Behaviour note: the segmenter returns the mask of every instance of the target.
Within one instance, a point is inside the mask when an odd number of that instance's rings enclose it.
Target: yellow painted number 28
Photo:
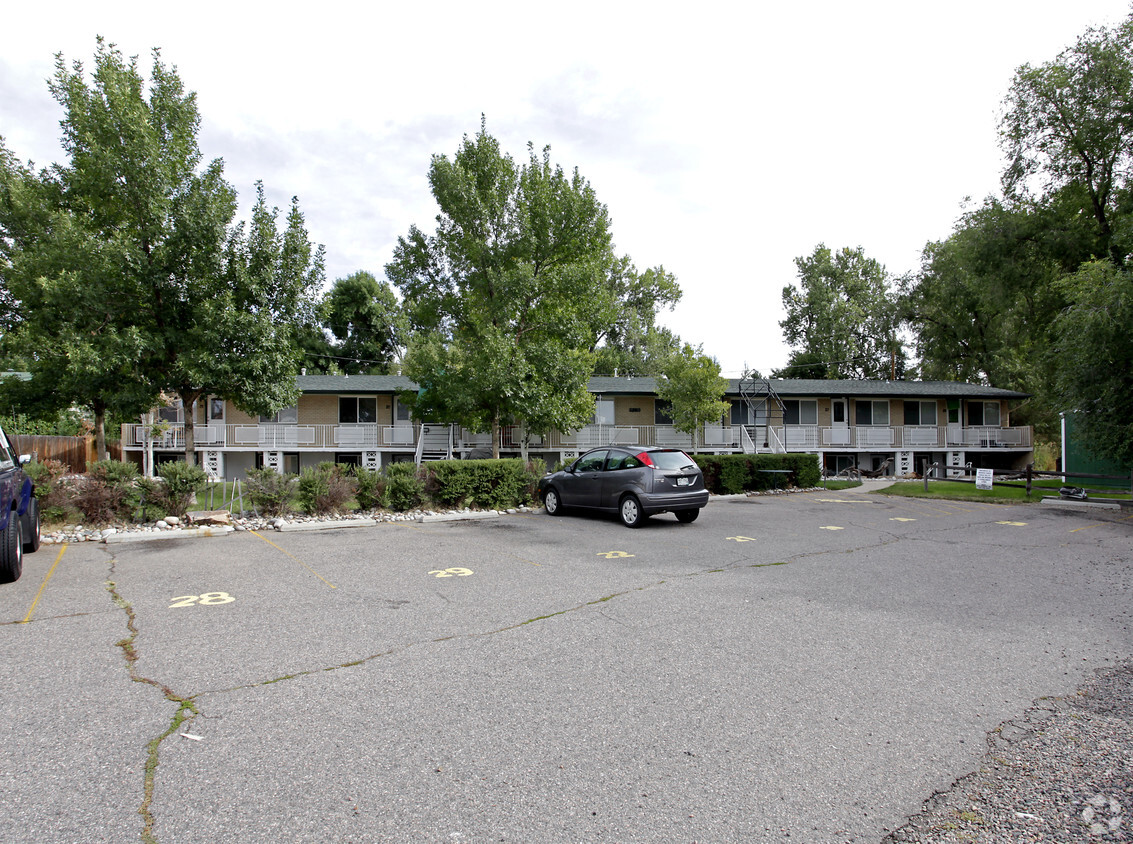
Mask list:
[[[462,577],[472,575],[473,571],[467,568],[459,567],[455,567],[442,570],[437,570],[429,571],[428,573],[438,578],[447,577],[458,576]]]

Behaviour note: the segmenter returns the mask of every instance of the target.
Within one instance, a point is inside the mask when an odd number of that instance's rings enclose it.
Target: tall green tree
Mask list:
[[[905,367],[904,349],[898,332],[899,322],[895,294],[888,274],[881,264],[865,255],[861,248],[844,248],[835,252],[820,243],[810,256],[795,258],[799,281],[783,288],[782,297],[786,317],[779,323],[786,341],[792,348],[792,356],[803,355],[808,367],[824,362],[829,377],[859,379],[888,378],[896,370],[898,377],[903,376]]]
[[[407,350],[406,372],[423,387],[419,395],[407,397],[418,417],[454,421],[474,430],[493,432],[493,454],[499,455],[501,425],[523,419],[530,426],[571,430],[583,425],[592,413],[594,401],[586,389],[597,345],[620,315],[616,274],[625,268],[614,257],[607,210],[577,170],[570,174],[551,164],[549,147],[538,156],[530,145],[527,163],[520,165],[503,152],[483,124],[474,138],[466,136],[454,157],[433,156],[428,179],[440,211],[434,235],[426,235],[415,226],[400,240],[385,273],[400,291],[415,332]]]
[[[195,95],[186,91],[175,69],[166,66],[155,49],[148,83],[133,59],[99,39],[90,80],[79,61],[68,67],[60,54],[49,90],[64,110],[61,144],[68,159],[36,174],[5,156],[0,208],[4,247],[4,286],[12,300],[8,343],[30,351],[31,389],[42,399],[86,404],[100,417],[107,407],[138,409],[162,392],[180,395],[187,409],[204,394],[221,395],[252,411],[271,412],[294,400],[294,376],[299,360],[294,350],[294,324],[308,320],[312,293],[322,282],[322,254],[311,247],[295,202],[282,235],[260,192],[248,235],[233,223],[236,193],[225,180],[220,159],[203,166],[197,139],[200,121]],[[193,425],[186,424],[186,460],[194,460]]]
[[[347,374],[386,374],[398,359],[408,333],[408,327],[400,304],[388,283],[378,281],[371,273],[360,271],[336,281],[324,298],[322,307],[324,324],[334,338],[331,351],[339,370]]]
[[[1061,281],[1067,299],[1073,302],[1055,319],[1050,356],[1054,362],[1056,396],[1062,410],[1076,412],[1076,428],[1090,449],[1099,456],[1113,459],[1126,466],[1133,466],[1133,275],[1117,268],[1108,260],[1085,263],[1079,271]]]
[[[686,342],[679,352],[667,361],[663,375],[658,384],[658,397],[670,403],[674,427],[678,430],[693,435],[694,449],[699,449],[704,424],[715,420],[719,421],[731,406],[723,399],[728,387],[728,381],[720,376],[720,367],[717,361],[704,353],[700,347],[695,348]]]
[[[682,297],[676,278],[661,267],[651,268],[639,273],[626,258],[622,258],[610,276],[612,292],[619,305],[616,317],[606,329],[597,348],[594,374],[635,376],[660,375],[667,359],[680,350],[680,339],[670,330],[655,323],[662,310],[672,310]]]
[[[1133,19],[1114,28],[1091,28],[1054,59],[1039,66],[1020,66],[1005,102],[1005,113],[1000,127],[1002,145],[1009,161],[1002,178],[1006,198],[1047,204],[1052,196],[1072,185],[1082,194],[1084,208],[1096,226],[1098,257],[1106,255],[1118,265],[1130,251],[1132,231],[1118,225],[1114,215],[1119,204],[1128,203],[1128,181],[1133,162]]]

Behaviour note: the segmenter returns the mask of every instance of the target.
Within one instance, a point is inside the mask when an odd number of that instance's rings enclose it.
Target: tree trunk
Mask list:
[[[501,447],[501,427],[498,409],[494,414],[492,425],[492,455],[493,459],[499,459]]]
[[[190,465],[196,465],[195,434],[194,427],[195,403],[201,394],[197,391],[185,392],[180,393],[182,401],[185,451],[185,462]]]
[[[96,460],[103,461],[108,459],[108,454],[106,442],[105,429],[106,407],[101,404],[95,404],[93,407],[95,419]]]

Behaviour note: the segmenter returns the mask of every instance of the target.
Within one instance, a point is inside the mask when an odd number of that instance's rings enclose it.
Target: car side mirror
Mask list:
[[[21,454],[19,457],[19,463],[21,466],[29,464],[31,462],[32,458],[30,454]]]

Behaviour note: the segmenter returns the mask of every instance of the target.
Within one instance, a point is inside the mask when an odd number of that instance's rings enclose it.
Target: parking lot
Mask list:
[[[1092,673],[1130,659],[1131,512],[899,500],[846,491],[714,500],[693,525],[663,515],[632,531],[610,518],[519,513],[488,520],[390,524],[334,531],[241,533],[222,538],[45,547],[26,558],[23,579],[0,589],[0,781],[5,798],[0,840],[15,842],[237,842],[879,841],[935,792],[980,765],[988,733],[1042,697],[1072,695]]]

